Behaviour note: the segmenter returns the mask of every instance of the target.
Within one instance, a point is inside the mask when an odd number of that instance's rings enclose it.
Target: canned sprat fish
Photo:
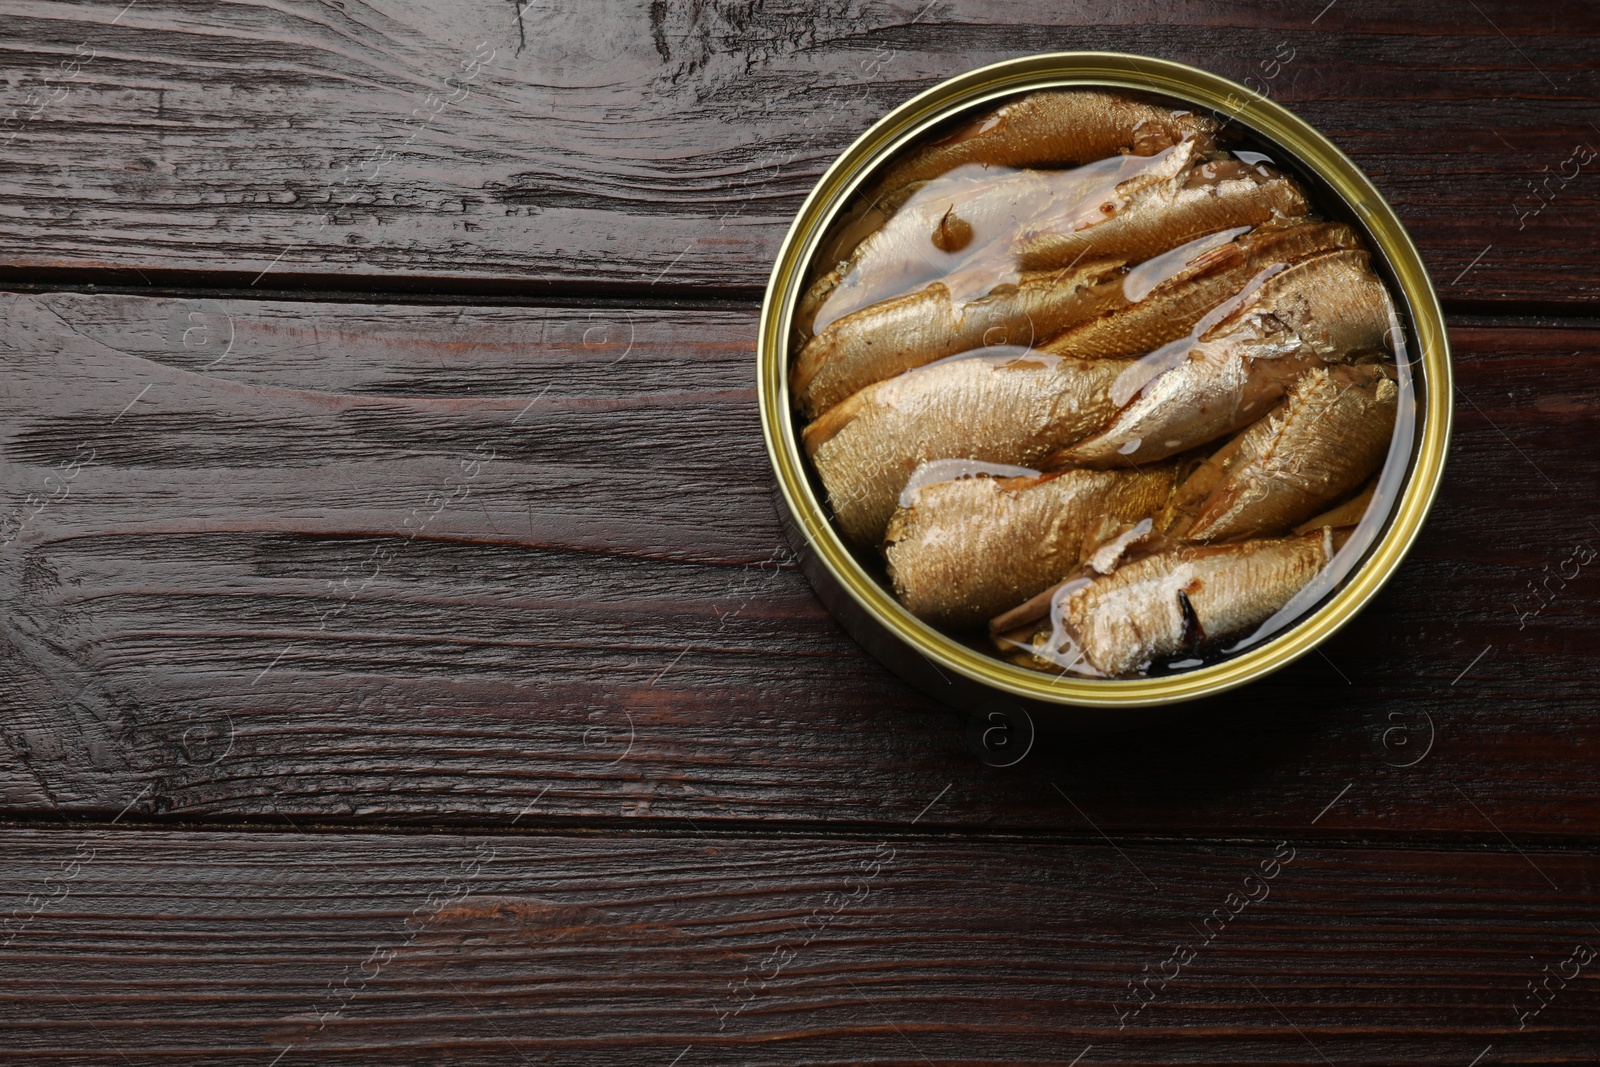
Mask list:
[[[762,418],[791,534],[811,581],[853,636],[909,680],[955,706],[974,707],[1000,692],[1062,725],[1096,728],[1140,722],[1128,709],[1188,700],[1242,684],[1301,655],[1350,618],[1396,568],[1419,528],[1441,476],[1451,416],[1448,350],[1437,300],[1413,244],[1369,180],[1336,148],[1288,111],[1226,80],[1180,64],[1119,54],[1058,54],[1004,62],[940,85],[887,115],[832,165],[804,205],[778,257],[763,311],[759,352]]]

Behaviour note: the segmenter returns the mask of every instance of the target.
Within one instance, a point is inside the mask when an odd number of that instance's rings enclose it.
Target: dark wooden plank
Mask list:
[[[51,807],[56,802],[43,787],[39,779],[29,773],[20,759],[12,758],[0,763],[0,809],[11,810],[39,810]]]
[[[891,677],[837,630],[791,563],[776,522],[752,398],[752,312],[442,307],[177,300],[56,293],[5,297],[7,357],[0,381],[0,517],[43,504],[0,552],[0,737],[34,790],[6,800],[11,811],[128,812],[128,817],[542,821],[576,818],[892,822],[949,786],[929,824],[995,828],[1058,827],[1123,834],[1279,832],[1332,803],[1318,834],[1509,833],[1516,842],[1593,837],[1600,819],[1595,679],[1600,633],[1593,520],[1598,329],[1478,326],[1456,329],[1459,425],[1445,491],[1411,559],[1372,608],[1323,650],[1269,680],[1200,708],[1178,727],[1112,738],[1042,739],[1023,764],[1000,772],[967,751],[963,721]]]
[[[1341,1064],[1592,1063],[1600,1006],[1592,903],[1600,858],[1569,853],[1316,846],[1300,840],[1114,848],[1054,839],[973,842],[901,837],[759,839],[739,836],[497,837],[134,833],[4,831],[0,903],[9,913],[0,960],[0,1034],[9,1064],[444,1063],[835,1065],[1118,1064]]]
[[[1399,208],[1449,299],[1592,303],[1600,293],[1600,267],[1590,253],[1600,236],[1600,162],[1594,159],[1600,14],[1577,0],[1531,7],[1502,0],[1456,8],[1415,0],[1273,3],[1209,0],[1148,13],[1113,0],[995,5],[966,0],[826,4],[622,3],[580,11],[528,5],[519,30],[513,4],[487,3],[205,5],[159,0],[68,5],[40,1],[10,5],[0,167],[0,237],[10,278],[212,279],[247,285],[268,269],[279,284],[346,285],[353,274],[392,286],[638,285],[660,291],[760,287],[790,216],[824,166],[878,116],[926,86],[975,66],[1026,53],[1065,49],[1125,50],[1197,63],[1250,84],[1292,105],[1349,151]]]

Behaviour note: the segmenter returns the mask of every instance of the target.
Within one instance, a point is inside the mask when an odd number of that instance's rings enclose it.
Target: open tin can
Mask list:
[[[1353,617],[1395,572],[1421,527],[1442,476],[1452,416],[1451,366],[1441,309],[1419,254],[1394,213],[1363,173],[1326,138],[1280,105],[1227,79],[1172,61],[1114,53],[1058,53],[1008,60],[947,81],[900,106],[869,129],[827,170],[802,207],[780,250],[766,293],[758,343],[758,389],[765,440],[777,476],[779,509],[804,571],[833,615],[861,645],[907,681],[954,708],[972,711],[1001,699],[1024,707],[1047,729],[1110,730],[1142,725],[1167,714],[1153,709],[1223,692],[1261,677],[1308,652]],[[848,211],[860,211],[860,194],[913,149],[1026,94],[1057,90],[1107,90],[1163,100],[1176,114],[1211,116],[1226,129],[1239,159],[1263,159],[1297,184],[1320,218],[1349,228],[1370,253],[1370,268],[1390,295],[1384,369],[1394,425],[1378,469],[1367,482],[1365,512],[1328,551],[1315,576],[1264,623],[1203,656],[1167,662],[1133,676],[1086,677],[1071,670],[1039,670],[1013,662],[975,636],[925,622],[898,601],[881,553],[843,535],[821,479],[801,442],[807,425],[791,392],[791,366],[797,352],[797,311]]]

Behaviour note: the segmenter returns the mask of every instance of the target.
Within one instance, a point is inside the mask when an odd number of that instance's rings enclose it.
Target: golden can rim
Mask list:
[[[868,129],[825,172],[803,204],[781,246],[764,298],[757,343],[758,395],[765,444],[784,502],[803,536],[844,590],[872,619],[937,666],[1003,693],[1049,704],[1105,708],[1153,706],[1211,696],[1251,682],[1306,654],[1355,616],[1393,575],[1417,536],[1436,495],[1447,454],[1453,410],[1452,370],[1443,313],[1420,255],[1391,207],[1360,169],[1316,129],[1280,105],[1228,79],[1182,63],[1124,53],[1068,52],[1027,56],[985,66],[936,85],[894,109]],[[1384,532],[1363,561],[1318,609],[1266,643],[1219,663],[1168,676],[1121,680],[1052,677],[974,650],[911,615],[860,564],[842,540],[809,482],[790,414],[787,338],[805,269],[828,224],[873,167],[955,113],[1025,91],[1068,87],[1107,87],[1159,93],[1218,113],[1227,112],[1282,146],[1329,185],[1366,226],[1390,268],[1409,309],[1423,387],[1413,465]]]

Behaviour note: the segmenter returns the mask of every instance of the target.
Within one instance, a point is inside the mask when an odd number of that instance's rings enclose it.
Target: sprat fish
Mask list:
[[[1277,532],[1309,519],[1363,483],[1378,468],[1388,450],[1396,418],[1399,391],[1388,365],[1369,364],[1310,371],[1296,383],[1279,414],[1271,415],[1236,438],[1237,455],[1223,462],[1224,475],[1195,509],[1193,520],[1173,531],[1175,535],[1198,541],[1225,541]]]
[[[1102,202],[1127,200],[1147,186],[1162,184],[1187,171],[1195,160],[1193,144],[1187,142],[1149,157],[1116,156],[1070,170],[1003,170],[969,165],[923,184],[882,226],[862,239],[850,257],[819,277],[800,300],[795,323],[802,336],[822,332],[839,319],[872,304],[941,280],[957,303],[982,295],[997,285],[1016,282],[1020,276],[1012,252],[1021,234],[1044,219],[1098,219]]]
[[[1269,274],[1242,304],[1193,343],[1171,351],[1176,363],[1169,367],[1138,361],[1117,390],[1117,400],[1134,397],[1104,430],[1052,458],[1049,465],[1113,466],[1141,463],[1170,456],[1247,426],[1277,404],[1303,373],[1350,356],[1382,350],[1388,332],[1390,304],[1380,281],[1372,274],[1365,251],[1343,250],[1312,255]]]
[[[950,626],[974,626],[1057,583],[1078,565],[1087,534],[1107,516],[1145,516],[1163,506],[1178,481],[1179,464],[1170,462],[1135,470],[1075,470],[1022,478],[969,477],[923,485],[896,511],[888,526],[886,553],[891,580],[902,603],[922,619]]]
[[[1003,353],[954,357],[878,383],[852,395],[806,427],[801,440],[826,489],[835,517],[847,537],[861,545],[877,545],[882,539],[899,494],[916,468],[927,460],[957,458],[1026,466],[1104,423],[1114,411],[1109,392],[1126,361],[1073,361],[1016,348]]]
[[[1138,260],[1153,257],[1185,243],[1230,228],[1261,225],[1276,220],[1300,218],[1308,213],[1309,205],[1295,182],[1263,166],[1248,166],[1232,161],[1197,160],[1189,169],[1158,182],[1146,182],[1104,200],[1091,213],[1077,212],[1057,217],[1037,216],[1021,232],[1011,257],[1019,270],[1055,269],[1085,257],[1116,255]]]
[[[1127,92],[1075,89],[1033,92],[965,122],[949,134],[913,151],[889,168],[866,199],[875,200],[913,182],[937,177],[965,164],[1014,167],[1081,165],[1120,154],[1151,155],[1189,138],[1210,147],[1221,125],[1211,116],[1196,114],[1150,98]]]
[[[1063,271],[1026,275],[1016,285],[1003,285],[984,296],[960,305],[953,301],[947,288],[941,283],[863,309],[837,321],[806,343],[796,358],[791,375],[791,389],[804,414],[813,418],[862,388],[902,372],[959,353],[997,345],[1028,346],[1123,301],[1123,264],[1098,261]]]
[[[1243,636],[1277,612],[1327,564],[1336,546],[1329,530],[1304,536],[1250,541],[1235,545],[1182,548],[1153,555],[1116,569],[1112,574],[1065,583],[1052,598],[1049,618],[1036,626],[996,637],[999,647],[1042,669],[1115,677],[1140,672],[1156,660],[1203,649],[1226,639]]]
[[[1075,358],[1124,358],[1141,356],[1187,336],[1203,317],[1246,287],[1253,277],[1275,264],[1285,264],[1319,252],[1360,248],[1359,240],[1349,227],[1339,223],[1298,222],[1224,231],[1188,243],[1137,266],[1124,279],[1125,303],[1098,317],[1069,328],[1045,344],[1042,350]]]

